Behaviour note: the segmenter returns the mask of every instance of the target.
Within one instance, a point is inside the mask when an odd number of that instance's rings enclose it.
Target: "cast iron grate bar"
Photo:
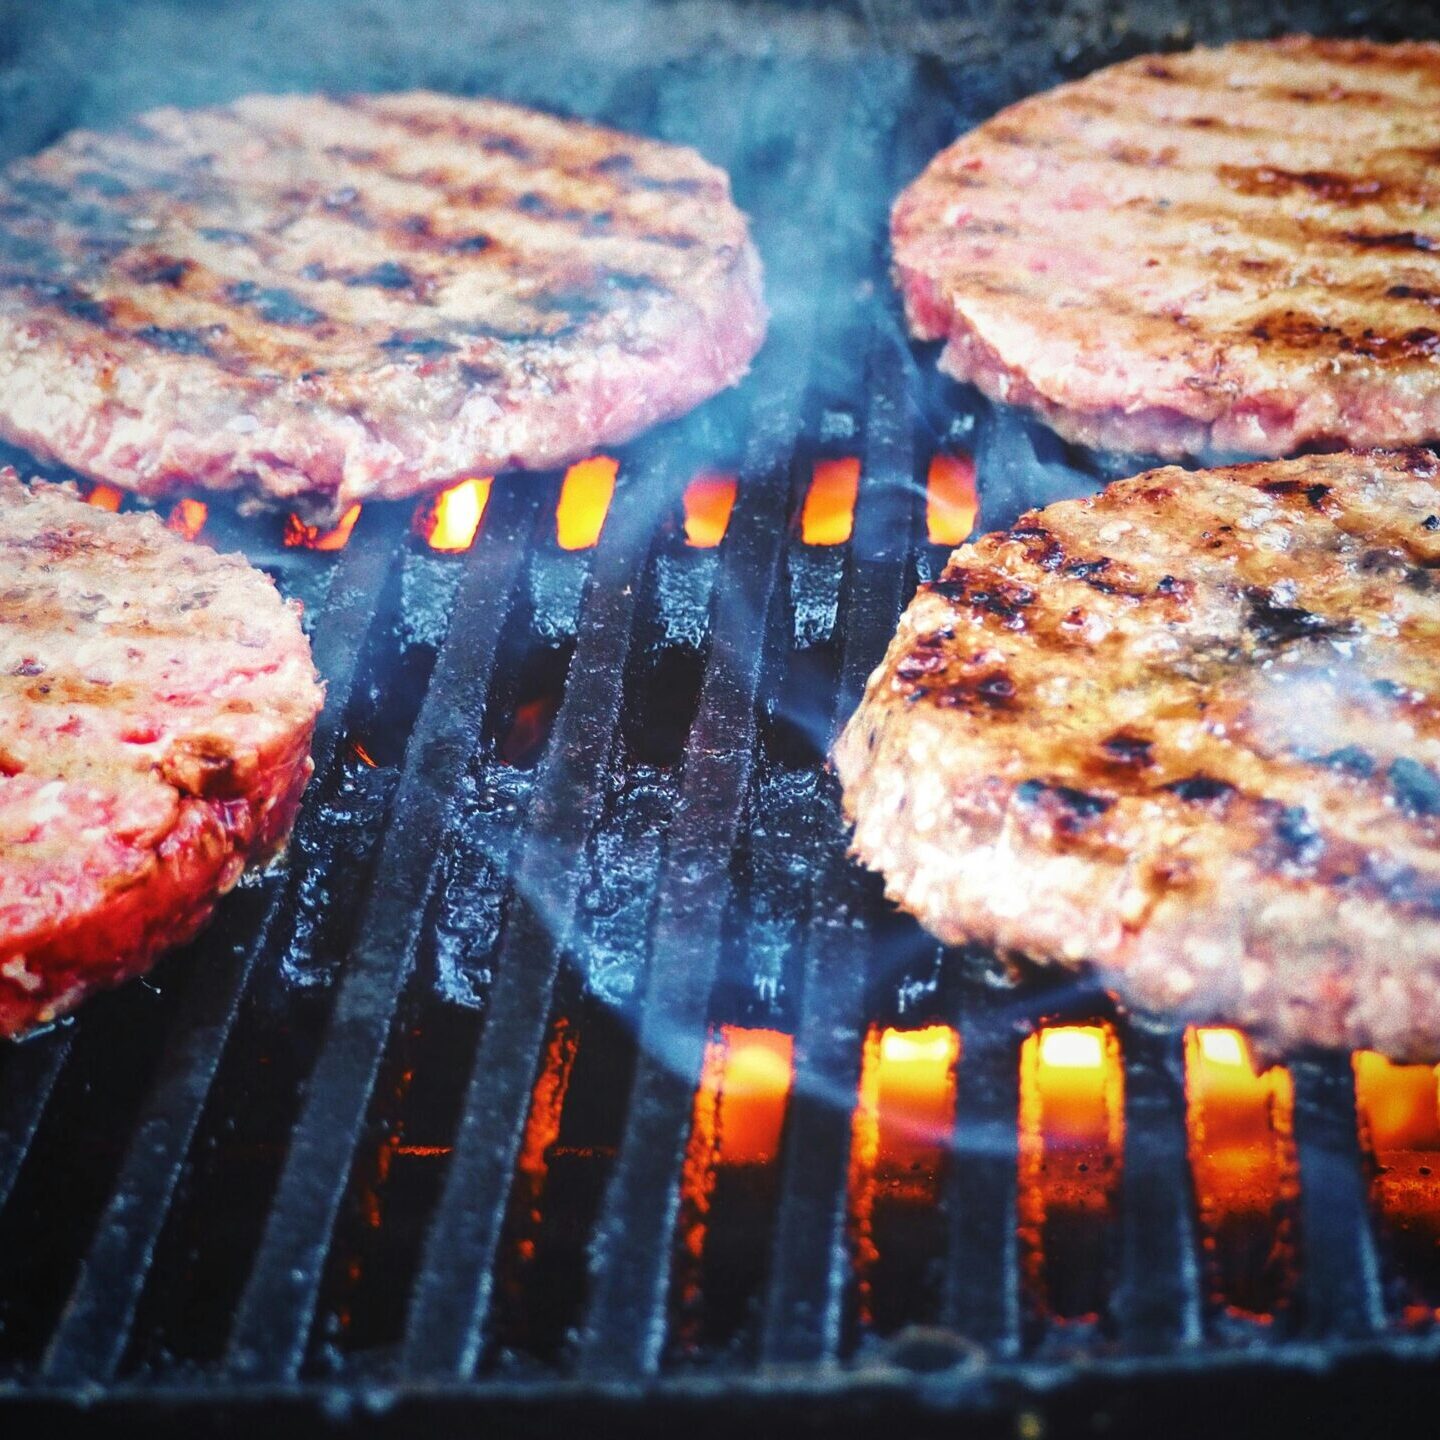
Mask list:
[[[795,444],[800,395],[778,378],[757,409],[718,594],[710,660],[687,745],[679,803],[671,826],[659,889],[638,1045],[639,1056],[624,1133],[592,1245],[592,1297],[582,1348],[582,1368],[654,1368],[663,1339],[664,1294],[678,1175],[694,1088],[703,1059],[705,1014],[719,962],[721,927],[729,895],[725,867],[735,842],[755,752],[755,704],[763,649],[756,643],[775,592],[789,499],[785,461]]]
[[[1357,1130],[1354,1073],[1349,1055],[1337,1054],[1297,1061],[1291,1069],[1294,1086],[1294,1131],[1300,1178],[1300,1291],[1303,1333],[1327,1340],[1361,1338],[1383,1327],[1384,1315],[1379,1269],[1369,1219],[1366,1172]]]
[[[1125,1133],[1120,1205],[1121,1241],[1120,1276],[1113,1304],[1119,1334],[1127,1348],[1139,1353],[1168,1353],[1180,1345],[1193,1345],[1201,1338],[1202,1276],[1197,1256],[1193,1195],[1187,1158],[1183,1031],[1129,1026],[1125,1041]]]
[[[411,1300],[401,1367],[408,1373],[465,1377],[476,1364],[493,1269],[530,1095],[563,954],[584,878],[583,852],[604,808],[607,770],[618,739],[627,661],[657,514],[676,481],[670,449],[657,445],[626,479],[599,542],[565,691],[528,815],[487,1009],[441,1196],[426,1240]]]
[[[121,1359],[152,1256],[251,970],[291,890],[283,879],[270,892],[262,908],[233,900],[230,915],[216,926],[207,962],[187,972],[187,989],[156,1078],[137,1122],[109,1199],[41,1366],[46,1379],[64,1383],[111,1379]],[[335,561],[324,606],[313,629],[315,665],[327,679],[327,703],[318,721],[312,749],[317,773],[324,782],[334,762],[340,730],[354,686],[359,655],[406,534],[403,516],[390,507],[372,507],[362,515],[351,542]],[[307,854],[306,831],[322,823],[319,806],[303,806],[291,854]]]
[[[486,700],[501,632],[535,523],[540,487],[523,483],[504,486],[493,500],[484,530],[470,551],[453,612],[465,623],[452,625],[406,750],[403,771],[381,846],[376,872],[347,962],[252,1269],[241,1297],[230,1343],[229,1364],[239,1373],[272,1379],[294,1377],[302,1360],[331,1230],[403,978],[410,967],[434,870],[435,843],[455,794],[451,781],[471,755]]]
[[[856,135],[859,105],[838,86],[827,110],[812,121],[789,166],[806,199],[763,234],[775,291],[801,297],[787,323],[768,343],[747,455],[745,485],[720,583],[714,637],[697,714],[687,741],[681,795],[661,873],[638,1047],[639,1055],[617,1159],[590,1245],[590,1299],[579,1352],[582,1370],[621,1373],[656,1370],[667,1335],[665,1313],[680,1171],[704,1053],[707,1015],[720,961],[721,930],[730,895],[729,869],[753,772],[757,739],[755,705],[761,680],[764,640],[776,594],[789,499],[784,463],[796,446],[817,352],[843,342],[844,331],[832,314],[822,326],[816,286],[798,271],[820,226],[826,195],[814,177],[829,174]],[[826,276],[835,277],[845,261],[832,236],[821,252]],[[779,193],[794,193],[781,175]]]
[[[870,937],[864,919],[872,902],[871,881],[848,859],[843,823],[836,814],[817,844],[819,875],[813,897],[795,1056],[794,1094],[782,1156],[782,1177],[761,1350],[769,1363],[806,1362],[835,1356],[841,1340],[845,1287],[850,1268],[845,1233],[850,1132],[850,1110],[832,1097],[857,1093]],[[866,682],[893,635],[905,597],[905,582],[916,516],[913,432],[901,341],[884,329],[874,338],[867,373],[869,395],[862,485],[856,509],[842,659],[831,737],[857,707]]]
[[[41,1120],[48,1100],[68,1055],[71,1041],[68,1031],[58,1030],[23,1043],[7,1063],[0,1092],[0,1209],[4,1208]]]
[[[943,1192],[949,1223],[946,1269],[940,1308],[941,1323],[991,1355],[1008,1358],[1019,1351],[1021,1319],[1017,1204],[1020,1036],[998,1005],[974,1005],[972,1001],[960,1019],[961,1045],[955,1128]]]

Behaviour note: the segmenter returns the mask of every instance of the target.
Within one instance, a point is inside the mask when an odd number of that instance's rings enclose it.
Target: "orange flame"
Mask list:
[[[558,1139],[565,1102],[577,1052],[577,1037],[574,1028],[566,1018],[560,1016],[554,1023],[542,1068],[534,1086],[516,1170],[517,1199],[525,1206],[517,1249],[520,1259],[526,1262],[534,1257],[536,1238],[543,1216],[542,1207],[552,1148]]]
[[[600,537],[613,495],[619,463],[610,457],[598,456],[578,462],[570,467],[564,478],[556,511],[557,541],[561,549],[574,551],[593,547]]]
[[[191,498],[182,498],[172,508],[166,522],[167,528],[180,534],[188,540],[195,540],[204,528],[208,515],[208,507],[204,502]]]
[[[441,492],[430,505],[424,508],[418,518],[417,528],[432,549],[445,552],[461,552],[469,549],[477,533],[490,497],[493,481],[487,477],[467,479]]]
[[[1356,1083],[1358,1116],[1362,1140],[1373,1159],[1371,1195],[1395,1258],[1398,1275],[1407,1282],[1408,1296],[1401,1312],[1408,1323],[1428,1325],[1440,1316],[1435,1287],[1436,1256],[1440,1254],[1440,1094],[1437,1090],[1440,1068],[1416,1064],[1397,1064],[1374,1052],[1357,1052],[1352,1059]]]
[[[1233,1313],[1269,1320],[1287,1297],[1294,1253],[1291,1203],[1298,1192],[1298,1171],[1293,1139],[1293,1087],[1289,1072],[1278,1066],[1257,1074],[1245,1037],[1237,1030],[1208,1027],[1188,1030],[1185,1039],[1188,1143],[1201,1229],[1216,1297]]]
[[[1027,1274],[1033,1291],[1052,1314],[1061,1319],[1093,1320],[1101,1299],[1100,1238],[1117,1199],[1123,1151],[1123,1065],[1113,1028],[1107,1024],[1048,1027],[1025,1039],[1020,1060],[1019,1217]]]
[[[284,546],[288,548],[304,548],[322,551],[338,551],[344,548],[348,541],[360,514],[361,506],[357,502],[348,508],[333,529],[323,530],[317,526],[308,525],[293,513],[287,518],[283,539]]]
[[[95,483],[85,494],[85,502],[97,508],[113,513],[119,510],[124,498],[124,492],[115,486],[103,483]]]
[[[713,1032],[708,1040],[692,1111],[692,1124],[681,1175],[681,1204],[678,1227],[681,1254],[675,1278],[683,1312],[698,1300],[702,1284],[701,1269],[709,1234],[711,1211],[720,1170],[758,1173],[777,1159],[793,1076],[793,1037],[778,1031],[726,1026]]]
[[[727,473],[702,473],[694,478],[686,488],[683,499],[684,515],[684,530],[687,544],[695,548],[712,548],[719,545],[726,532],[737,494],[737,476]]]
[[[957,546],[963,543],[972,531],[978,507],[974,460],[967,454],[937,454],[931,459],[927,481],[927,532],[930,543],[938,545]]]
[[[801,537],[805,544],[833,546],[848,542],[852,534],[855,508],[862,465],[857,456],[816,460],[803,506],[801,520]]]
[[[349,745],[352,752],[367,768],[378,768],[376,762],[362,743],[357,739],[350,739]]]
[[[551,722],[558,710],[559,698],[552,695],[542,695],[517,706],[511,725],[500,746],[500,758],[506,765],[526,766],[537,757],[548,736]]]
[[[850,1222],[861,1324],[870,1325],[874,1319],[874,1285],[882,1244],[877,1235],[877,1214],[902,1209],[911,1216],[917,1207],[929,1210],[938,1200],[943,1165],[954,1123],[959,1036],[951,1026],[934,1025],[910,1031],[872,1026],[865,1041],[857,1105],[853,1116],[849,1180]]]

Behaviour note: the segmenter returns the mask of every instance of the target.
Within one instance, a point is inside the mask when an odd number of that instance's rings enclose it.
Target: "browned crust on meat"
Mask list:
[[[955,552],[940,580],[919,591],[835,751],[858,857],[884,874],[889,894],[949,944],[970,940],[1068,965],[1092,964],[1122,998],[1140,1007],[1247,1027],[1278,1049],[1309,1045],[1373,1047],[1395,1057],[1435,1059],[1440,1045],[1440,463],[1429,450],[1315,457],[1196,473],[1161,469],[1112,486],[1096,498],[1055,504]]]
[[[741,377],[764,333],[758,258],[725,176],[692,151],[495,102],[421,93],[372,96],[253,96],[205,110],[155,110],[114,133],[75,132],[40,155],[15,163],[0,180],[0,434],[82,472],[152,496],[191,485],[248,489],[334,511],[367,496],[400,497],[466,474],[558,465],[686,410]]]
[[[1440,180],[1440,44],[1319,40],[1298,36],[1131,60],[1014,105],[946,149],[896,202],[892,219],[896,274],[916,335],[946,341],[941,367],[996,399],[1033,407],[1058,431],[1079,443],[1177,456],[1225,452],[1281,455],[1305,447],[1420,443],[1440,434]]]
[[[90,992],[145,972],[163,951],[192,937],[248,864],[266,860],[286,842],[311,766],[309,746],[322,695],[295,609],[240,557],[221,556],[169,533],[154,516],[109,514],[83,504],[69,486],[22,487],[12,471],[0,469],[0,1036],[14,1036],[66,1013]]]

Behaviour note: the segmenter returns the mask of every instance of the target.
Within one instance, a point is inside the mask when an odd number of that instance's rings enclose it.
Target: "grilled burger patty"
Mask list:
[[[13,165],[0,180],[0,435],[81,472],[153,497],[183,486],[245,487],[331,515],[364,497],[401,497],[466,474],[557,465],[685,411],[742,376],[764,333],[759,262],[724,175],[692,151],[488,101],[415,93],[352,97],[254,96],[209,109],[153,111],[114,133],[74,132],[47,151]]]
[[[1275,1046],[1371,1046],[1399,1058],[1440,1057],[1440,460],[1419,450],[1314,457],[1196,473],[1164,468],[1112,486],[1095,498],[1054,504],[955,552],[939,580],[919,591],[835,751],[858,856],[885,875],[889,894],[949,944],[972,940],[1070,966],[1090,962],[1124,999],[1141,1007],[1248,1027]]]
[[[28,490],[10,469],[0,471],[0,1035],[14,1036],[68,1011],[90,991],[145,972],[160,952],[193,936],[247,864],[273,854],[287,838],[311,766],[309,744],[322,697],[295,607],[281,600],[272,583],[238,556],[222,556],[168,532],[154,516],[106,513],[81,503],[71,487],[38,484]]]
[[[1012,106],[944,151],[899,199],[891,216],[895,266],[913,331],[923,339],[945,340],[941,367],[994,398],[1032,407],[1063,435],[1085,444],[1172,456],[1223,452],[1281,456],[1307,444],[1363,446],[1417,443],[1440,434],[1440,44],[1380,44],[1294,37],[1131,60]]]

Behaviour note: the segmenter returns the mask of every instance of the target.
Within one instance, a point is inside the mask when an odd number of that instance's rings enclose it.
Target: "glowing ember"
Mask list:
[[[305,524],[298,516],[292,513],[287,519],[282,543],[288,548],[304,548],[322,551],[339,551],[345,547],[359,517],[361,506],[357,503],[347,509],[336,526],[329,530]]]
[[[884,1300],[885,1279],[901,1280],[900,1275],[886,1276],[887,1261],[910,1250],[916,1229],[935,1213],[946,1155],[954,1123],[959,1034],[948,1026],[936,1025],[913,1031],[872,1027],[865,1042],[857,1106],[852,1119],[849,1189],[851,1242],[857,1276],[860,1323],[868,1326],[877,1322],[877,1300]]]
[[[854,513],[862,465],[858,456],[816,460],[804,502],[801,519],[801,536],[804,543],[815,545],[840,545],[848,542],[853,531]]]
[[[96,483],[87,490],[84,498],[88,504],[106,511],[113,512],[118,511],[124,498],[124,492],[118,488],[104,483]]]
[[[500,746],[500,758],[505,764],[525,768],[534,763],[543,749],[559,705],[558,696],[543,695],[518,705],[511,726]]]
[[[1025,1040],[1020,1059],[1019,1217],[1027,1280],[1036,1301],[1056,1319],[1095,1320],[1104,1304],[1106,1234],[1118,1195],[1123,1149],[1123,1066],[1115,1034],[1109,1025],[1049,1027]]]
[[[1076,1027],[1053,1027],[1041,1032],[1039,1038],[1039,1061],[1045,1067],[1068,1069],[1099,1069],[1104,1063],[1104,1031],[1099,1027]]]
[[[974,462],[970,456],[963,454],[937,454],[932,459],[928,470],[926,515],[928,540],[934,545],[959,546],[971,534],[978,508]]]
[[[370,768],[378,768],[377,763],[359,740],[351,739],[349,743],[352,753],[366,766]]]
[[[1187,1130],[1191,1167],[1212,1295],[1231,1312],[1267,1320],[1286,1302],[1294,1269],[1294,1200],[1298,1193],[1298,1168],[1293,1139],[1293,1086],[1288,1072],[1277,1066],[1257,1075],[1245,1037],[1236,1030],[1207,1027],[1186,1032]]]
[[[1405,1322],[1429,1328],[1440,1316],[1440,1097],[1436,1097],[1440,1069],[1424,1065],[1398,1065],[1373,1052],[1357,1052],[1353,1057],[1360,1136],[1372,1160],[1371,1198],[1395,1264],[1397,1286]]]
[[[182,535],[187,539],[193,540],[197,538],[203,529],[208,516],[208,507],[204,502],[191,498],[183,498],[174,505],[166,521],[167,528]]]
[[[492,488],[492,478],[469,478],[441,492],[432,504],[423,510],[417,527],[433,550],[448,552],[461,552],[470,548],[480,525]]]
[[[737,478],[734,474],[706,473],[695,477],[687,487],[683,498],[685,535],[687,544],[695,548],[712,548],[719,545],[727,530],[737,491]]]
[[[599,455],[572,465],[565,475],[556,511],[557,542],[563,550],[578,550],[592,547],[598,542],[610,505],[618,472],[618,461]]]

